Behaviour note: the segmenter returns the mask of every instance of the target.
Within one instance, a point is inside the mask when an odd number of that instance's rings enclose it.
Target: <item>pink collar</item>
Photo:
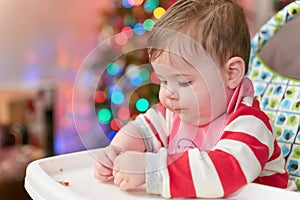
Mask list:
[[[248,78],[244,78],[240,84],[235,90],[233,95],[231,98],[227,108],[227,114],[229,114],[236,111],[237,108],[241,102],[243,98],[243,97],[247,96],[254,97],[254,90],[253,85],[250,79]]]

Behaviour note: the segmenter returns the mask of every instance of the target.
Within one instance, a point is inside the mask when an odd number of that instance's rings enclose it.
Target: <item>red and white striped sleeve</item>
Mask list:
[[[156,152],[161,148],[167,145],[167,138],[166,113],[166,108],[161,104],[159,103],[147,110],[147,112],[143,114],[138,115],[137,117],[132,123],[137,127],[141,134],[145,142],[146,146],[146,151],[149,152]]]
[[[175,197],[191,197],[214,198],[228,196],[246,184],[254,181],[260,178],[269,178],[272,176],[276,176],[274,180],[278,182],[272,184],[281,187],[286,187],[288,182],[284,165],[284,161],[279,152],[280,150],[276,142],[273,132],[273,128],[267,116],[259,110],[257,102],[255,107],[245,105],[241,104],[231,118],[228,123],[221,138],[216,145],[211,151],[202,151],[196,148],[187,151],[180,154],[168,154],[167,149],[163,148],[157,153],[147,155],[146,164],[147,171],[146,180],[147,192],[152,193],[159,194],[166,198]],[[265,172],[264,177],[260,177],[262,172]],[[268,170],[264,170],[267,166]]]

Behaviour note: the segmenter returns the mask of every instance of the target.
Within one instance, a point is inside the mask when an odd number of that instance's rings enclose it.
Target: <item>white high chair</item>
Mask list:
[[[281,145],[283,153],[287,159],[287,166],[291,178],[296,180],[299,188],[300,175],[299,164],[300,158],[300,137],[299,133],[300,107],[300,85],[299,76],[293,78],[289,78],[276,72],[268,67],[262,60],[267,57],[262,48],[270,39],[284,24],[297,16],[300,12],[300,1],[296,1],[286,7],[267,22],[252,40],[252,49],[250,66],[248,76],[253,80],[255,88],[255,94],[262,102],[262,107],[275,122],[277,133],[277,138]],[[25,187],[30,196],[35,200],[39,199],[60,200],[70,199],[74,200],[101,199],[128,199],[132,200],[139,199],[163,199],[160,197],[146,194],[144,186],[134,191],[128,192],[122,191],[111,183],[101,183],[94,178],[93,173],[93,168],[98,149],[46,158],[34,161],[28,165],[25,180]],[[284,199],[295,200],[300,200],[300,193],[254,183],[250,183],[242,188],[234,194],[224,199],[265,199],[280,200]],[[275,60],[276,56],[271,56],[271,61]],[[296,54],[296,58],[300,54]]]

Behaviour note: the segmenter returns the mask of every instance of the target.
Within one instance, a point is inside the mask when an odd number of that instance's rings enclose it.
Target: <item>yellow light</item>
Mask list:
[[[157,7],[154,11],[153,13],[154,17],[158,19],[162,17],[161,16],[165,13],[165,9],[161,7]]]

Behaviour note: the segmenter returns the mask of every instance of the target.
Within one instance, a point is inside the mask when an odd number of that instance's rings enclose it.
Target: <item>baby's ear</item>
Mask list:
[[[227,84],[230,89],[234,89],[240,84],[244,77],[245,71],[245,64],[244,60],[240,57],[232,57],[226,62],[225,66],[226,70]]]

